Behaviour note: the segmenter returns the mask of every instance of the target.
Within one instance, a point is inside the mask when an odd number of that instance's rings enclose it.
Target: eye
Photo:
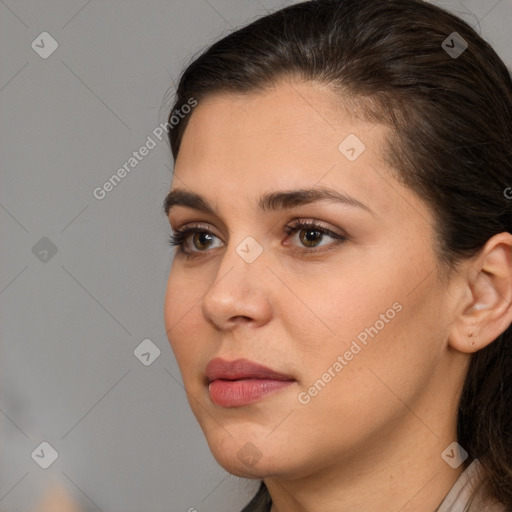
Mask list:
[[[347,240],[347,237],[322,226],[316,222],[311,220],[299,219],[294,224],[286,226],[285,230],[288,235],[294,234],[300,245],[306,248],[314,248],[326,245],[336,245]],[[326,236],[337,241],[333,244],[321,243]],[[303,252],[318,252],[316,251],[307,250]]]
[[[169,236],[169,243],[171,247],[178,247],[178,251],[182,253],[187,254],[198,252],[204,252],[208,249],[213,248],[212,243],[216,237],[210,230],[199,225],[195,225],[180,230],[176,230]],[[194,249],[191,250],[187,243],[191,242]]]
[[[287,235],[294,235],[300,247],[304,253],[311,253],[318,252],[313,249],[327,245],[337,245],[347,240],[347,237],[322,226],[315,221],[299,219],[292,224],[286,226],[284,230]],[[215,244],[215,239],[220,240],[208,229],[200,225],[193,225],[180,230],[176,230],[169,236],[169,243],[171,247],[178,247],[178,252],[185,254],[189,257],[206,252],[210,249],[220,246]],[[330,244],[323,243],[326,236],[336,241]]]

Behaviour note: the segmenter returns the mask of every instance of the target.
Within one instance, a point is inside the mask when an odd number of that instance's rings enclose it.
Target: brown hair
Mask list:
[[[458,262],[473,255],[496,233],[512,231],[512,203],[505,192],[512,184],[512,82],[510,72],[494,50],[464,21],[440,8],[420,0],[312,0],[290,6],[263,17],[221,39],[192,61],[180,78],[175,101],[168,119],[193,97],[199,102],[206,96],[218,92],[248,93],[263,90],[282,78],[293,76],[330,85],[351,106],[357,105],[366,118],[391,126],[385,157],[397,172],[397,177],[426,200],[434,212],[439,258],[450,268],[455,268]],[[484,467],[493,496],[512,510],[512,330],[510,326],[499,338],[472,356],[458,410],[458,442],[469,454],[468,462],[478,458]],[[176,161],[189,116],[169,131],[171,150]]]

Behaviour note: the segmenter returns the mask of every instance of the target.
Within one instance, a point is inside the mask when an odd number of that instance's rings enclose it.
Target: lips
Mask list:
[[[264,397],[281,390],[293,383],[295,379],[289,375],[283,374],[266,367],[245,359],[239,359],[232,361],[227,361],[220,358],[214,358],[207,366],[205,371],[210,397],[215,404],[224,407],[240,407],[258,401]]]
[[[279,373],[269,368],[250,361],[246,359],[238,359],[230,362],[219,358],[215,358],[207,365],[205,373],[207,378],[210,382],[219,379],[229,380],[252,379],[292,380],[295,380],[291,376]]]

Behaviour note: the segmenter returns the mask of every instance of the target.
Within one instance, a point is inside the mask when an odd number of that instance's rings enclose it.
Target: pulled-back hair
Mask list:
[[[328,85],[339,94],[340,102],[358,116],[390,127],[384,158],[397,173],[397,178],[423,198],[431,208],[435,219],[436,249],[444,268],[454,268],[463,260],[476,254],[494,234],[512,231],[512,117],[512,82],[510,72],[494,50],[464,21],[440,8],[420,0],[312,0],[290,6],[263,17],[221,39],[193,60],[181,76],[169,118],[192,98],[200,103],[204,97],[219,92],[248,93],[263,91],[282,79],[296,78]],[[472,355],[458,410],[458,443],[470,454],[465,467],[477,457],[482,463],[492,495],[512,511],[512,331],[511,327],[486,347]],[[175,161],[190,115],[168,131],[171,148]],[[462,40],[467,43],[467,50],[463,51]]]

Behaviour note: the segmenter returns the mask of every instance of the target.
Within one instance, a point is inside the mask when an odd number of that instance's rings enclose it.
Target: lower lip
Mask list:
[[[212,401],[217,405],[224,407],[240,407],[255,402],[268,395],[278,392],[293,383],[295,381],[287,380],[257,379],[225,380],[219,379],[209,383],[209,391]]]

